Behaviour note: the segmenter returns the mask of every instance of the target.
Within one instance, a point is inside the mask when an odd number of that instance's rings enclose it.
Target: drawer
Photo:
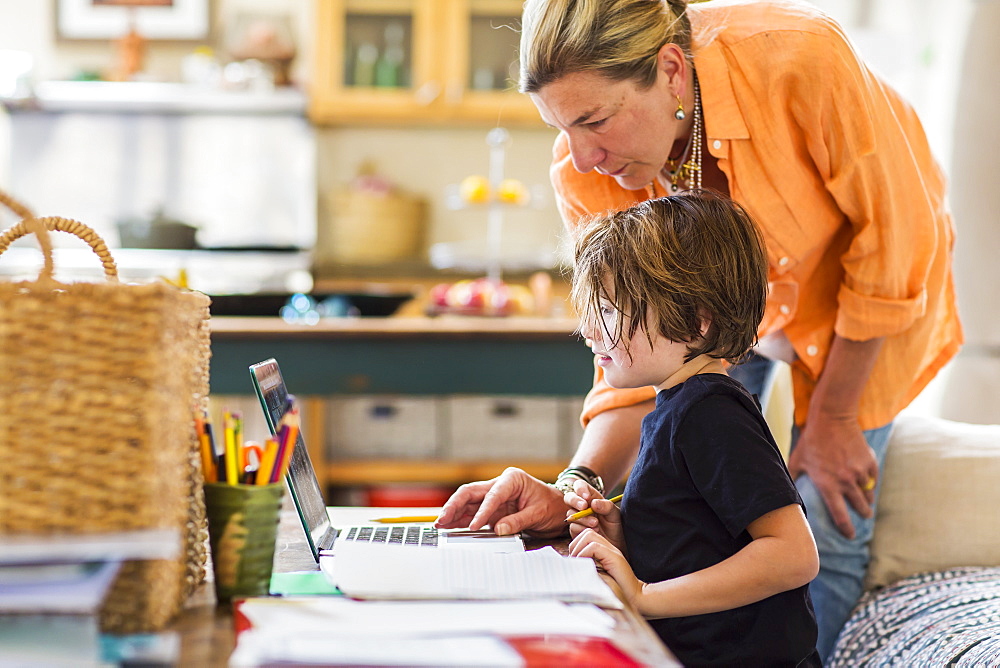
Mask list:
[[[327,401],[327,453],[329,459],[430,459],[438,456],[441,427],[442,400],[435,397],[406,397],[383,395],[334,397]]]
[[[554,460],[560,458],[560,442],[561,422],[560,399],[552,397],[494,396],[454,396],[448,402],[448,457],[458,460]]]

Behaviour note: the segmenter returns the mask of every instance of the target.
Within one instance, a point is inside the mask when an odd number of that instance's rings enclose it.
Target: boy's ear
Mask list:
[[[712,323],[712,316],[708,311],[702,308],[700,309],[698,315],[700,323],[700,333],[701,337],[706,337]]]

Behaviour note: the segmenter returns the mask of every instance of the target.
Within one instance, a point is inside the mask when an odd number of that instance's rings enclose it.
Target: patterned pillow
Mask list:
[[[829,668],[852,668],[884,666],[947,666],[951,667],[996,666],[1000,663],[1000,568],[962,568],[953,570],[925,573],[905,578],[886,588],[869,591],[863,596],[841,632]]]

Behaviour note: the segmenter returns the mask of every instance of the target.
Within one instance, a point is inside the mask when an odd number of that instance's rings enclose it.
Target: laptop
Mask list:
[[[524,552],[523,540],[518,536],[497,536],[491,532],[471,532],[464,530],[440,530],[428,525],[405,524],[397,525],[332,527],[317,477],[300,430],[286,476],[286,483],[304,530],[311,551],[318,564],[321,556],[334,554],[336,543],[348,541],[427,548],[448,548],[473,547],[499,552]],[[289,402],[289,395],[277,362],[274,358],[249,366],[253,384],[266,418],[269,429],[274,435]]]

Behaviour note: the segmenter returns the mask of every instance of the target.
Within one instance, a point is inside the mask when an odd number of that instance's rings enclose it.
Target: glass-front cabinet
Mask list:
[[[479,122],[508,125],[541,125],[541,121],[529,99],[516,91],[517,57],[521,0],[317,0],[316,55],[309,113],[315,122],[325,124],[368,122]]]

